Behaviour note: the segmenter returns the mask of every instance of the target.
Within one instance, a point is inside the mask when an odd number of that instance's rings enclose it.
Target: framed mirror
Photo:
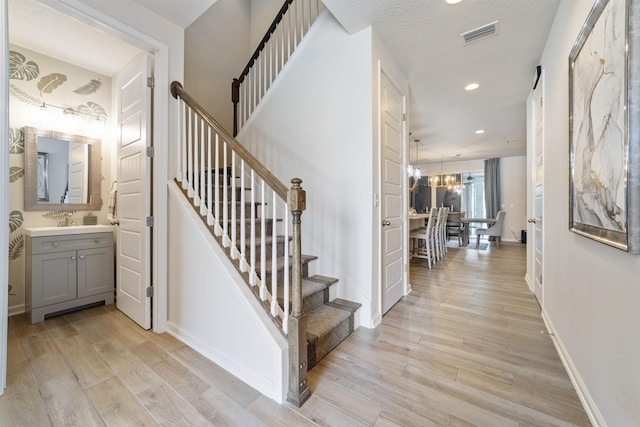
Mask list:
[[[31,127],[24,127],[25,147],[25,161],[24,210],[29,211],[100,210],[102,206],[101,189],[101,140],[77,135],[71,135],[49,130],[42,130]]]

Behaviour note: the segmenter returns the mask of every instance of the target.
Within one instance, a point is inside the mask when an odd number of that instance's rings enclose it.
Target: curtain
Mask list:
[[[484,174],[485,186],[484,190],[485,196],[485,200],[486,214],[488,218],[495,218],[501,207],[500,192],[501,194],[500,181],[500,158],[486,159],[484,165]]]

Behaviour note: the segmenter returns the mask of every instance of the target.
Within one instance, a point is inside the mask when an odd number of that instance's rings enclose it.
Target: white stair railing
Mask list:
[[[279,12],[239,77],[233,80],[232,87],[232,99],[234,106],[234,124],[233,135],[235,136],[247,121],[277,77],[324,7],[320,0],[286,0]]]
[[[172,82],[171,93],[179,102],[179,119],[176,181],[180,184],[196,209],[240,271],[246,275],[246,281],[271,315],[281,327],[281,331],[289,339],[290,377],[288,400],[300,406],[311,395],[306,383],[307,356],[306,343],[306,322],[302,313],[300,215],[305,209],[306,195],[298,178],[293,178],[290,190],[217,123],[183,88],[179,82]]]

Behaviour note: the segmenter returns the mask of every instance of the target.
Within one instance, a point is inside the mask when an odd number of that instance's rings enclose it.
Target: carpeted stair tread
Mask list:
[[[362,304],[354,302],[338,298],[324,304],[334,307],[348,311],[352,313],[358,310]]]
[[[329,306],[325,304],[308,313],[307,314],[307,339],[310,340],[315,337],[316,338],[321,337],[331,331],[350,316],[350,312],[339,308]]]
[[[347,338],[352,331],[353,316],[351,312],[324,304],[307,313],[307,353],[308,369],[314,368],[312,367],[346,338]]]

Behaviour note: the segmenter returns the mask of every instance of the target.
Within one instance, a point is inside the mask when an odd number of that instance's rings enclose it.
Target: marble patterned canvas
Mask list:
[[[575,232],[628,251],[628,219],[627,164],[629,149],[627,107],[628,103],[626,42],[627,37],[627,0],[597,0],[575,44],[570,56],[570,138],[571,148],[570,229]]]

